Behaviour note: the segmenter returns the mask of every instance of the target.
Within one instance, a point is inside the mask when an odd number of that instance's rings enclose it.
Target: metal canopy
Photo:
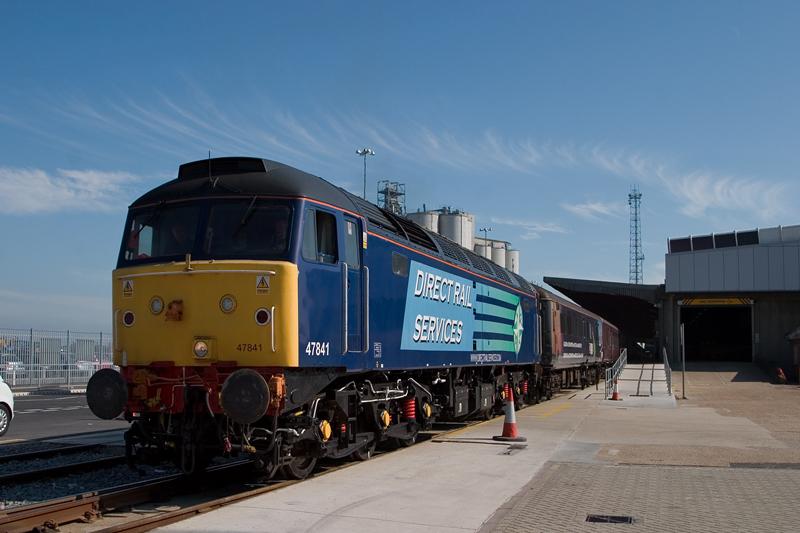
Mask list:
[[[585,308],[609,321],[619,328],[622,336],[628,339],[654,339],[657,335],[658,305],[664,294],[664,285],[648,285],[601,281],[550,277],[544,277],[545,282]]]

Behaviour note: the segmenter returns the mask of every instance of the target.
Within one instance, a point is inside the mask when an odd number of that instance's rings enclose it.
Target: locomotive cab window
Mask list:
[[[345,242],[345,250],[344,259],[349,268],[360,268],[360,246],[361,234],[359,230],[357,222],[353,219],[346,217],[344,226],[345,232],[344,238]]]
[[[128,261],[138,261],[161,257],[167,258],[180,257],[193,251],[198,223],[200,216],[198,204],[186,206],[158,206],[137,212],[130,219],[130,224],[127,229],[125,240],[124,259]]]
[[[211,258],[252,257],[267,258],[280,257],[286,254],[289,246],[291,217],[291,206],[271,200],[253,200],[221,203],[211,206],[205,234],[203,249],[204,254]]]
[[[319,262],[329,264],[334,264],[338,262],[338,250],[336,228],[336,217],[332,214],[313,209],[308,209],[305,214],[302,249],[303,258],[309,261]]]
[[[288,253],[291,233],[292,207],[289,202],[277,200],[262,200],[255,198],[210,203],[197,201],[162,205],[134,210],[129,216],[123,243],[121,259],[123,265],[160,261],[182,261],[187,253],[196,259],[239,259],[244,258],[267,259],[285,258]]]

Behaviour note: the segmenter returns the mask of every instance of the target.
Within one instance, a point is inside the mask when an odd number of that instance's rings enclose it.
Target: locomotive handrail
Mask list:
[[[347,263],[343,262],[341,263],[342,271],[342,350],[342,355],[347,354],[348,350],[349,352],[348,339],[348,267]]]
[[[270,310],[271,318],[271,346],[272,352],[276,352],[275,337],[275,306],[271,306],[271,312]]]
[[[370,317],[369,298],[369,268],[366,266],[362,266],[363,272],[362,276],[363,288],[362,292],[363,306],[362,318],[363,322],[363,352],[366,353],[369,351],[370,341],[370,336],[369,321]]]
[[[114,313],[114,320],[112,326],[112,341],[113,351],[112,358],[114,354],[115,356],[116,351],[119,351],[117,328],[119,317],[120,310],[115,308]]]
[[[264,270],[227,269],[223,270],[200,269],[202,270],[154,272],[150,272],[117,276],[119,280],[152,276],[177,275],[215,274],[229,274],[233,273],[248,274],[256,274],[273,276],[276,275],[276,271]]]
[[[671,376],[671,368],[669,363],[669,359],[667,353],[666,346],[662,346],[662,354],[665,373],[666,381],[669,394],[672,395]]]

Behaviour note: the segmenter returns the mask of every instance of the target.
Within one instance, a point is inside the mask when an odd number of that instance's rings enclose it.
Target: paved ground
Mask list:
[[[796,531],[800,520],[800,435],[796,430],[800,401],[800,387],[770,385],[752,366],[745,365],[736,369],[697,369],[687,375],[687,400],[676,405],[644,398],[614,402],[603,400],[602,390],[573,391],[517,413],[520,432],[528,437],[527,448],[513,450],[487,440],[499,433],[503,420],[499,418],[445,438],[428,442],[289,487],[165,528],[172,531],[341,531],[424,532],[445,531],[678,531]],[[633,525],[585,524],[589,513],[628,515],[637,520]]]
[[[482,530],[503,532],[568,531],[798,531],[800,520],[800,393],[800,387],[772,385],[762,373],[751,365],[690,365],[686,378],[687,400],[681,400],[675,410],[619,407],[616,414],[601,404],[593,414],[591,423],[582,425],[565,445],[575,447],[581,442],[585,449],[566,460],[554,456],[521,492],[503,505]],[[586,523],[588,514],[632,517],[635,523],[622,525]],[[680,396],[681,375],[672,375]],[[595,452],[588,443],[600,445]],[[596,423],[607,426],[604,432]]]
[[[782,470],[649,466],[614,466],[551,462],[547,464],[531,482],[500,521],[486,529],[508,533],[551,532],[600,532],[619,531],[634,532],[747,531],[758,532],[797,531],[800,514],[797,509],[800,492],[800,470]],[[633,517],[633,525],[612,525],[605,523],[588,523],[586,519],[589,514]]]
[[[67,434],[90,432],[109,429],[128,428],[127,422],[117,420],[107,421],[96,418],[87,407],[85,396],[81,395],[30,395],[15,398],[15,416],[7,433],[0,440],[0,444],[15,442],[34,438],[51,437]]]

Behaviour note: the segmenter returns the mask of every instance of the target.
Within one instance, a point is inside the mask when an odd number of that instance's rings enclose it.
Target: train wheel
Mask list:
[[[371,458],[375,451],[377,442],[374,438],[370,443],[364,446],[358,450],[352,453],[350,457],[354,460],[359,461],[366,461]]]
[[[317,461],[317,457],[295,457],[288,463],[282,466],[281,470],[284,476],[289,479],[294,479],[301,480],[307,478],[315,468]]]
[[[406,448],[411,446],[416,443],[418,435],[418,431],[415,430],[411,436],[403,438],[394,438],[392,439],[397,448]]]
[[[411,446],[416,443],[417,437],[415,434],[414,436],[407,438],[395,438],[395,442],[398,448],[406,448]]]
[[[540,385],[536,384],[534,384],[532,388],[531,400],[533,405],[539,404],[541,400],[541,390]]]

